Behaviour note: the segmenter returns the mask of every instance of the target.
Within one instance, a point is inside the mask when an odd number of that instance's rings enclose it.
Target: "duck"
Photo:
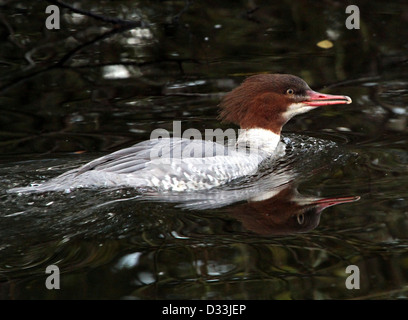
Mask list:
[[[219,105],[219,119],[224,123],[231,123],[239,126],[238,135],[233,141],[226,144],[208,140],[177,137],[159,137],[141,142],[96,159],[77,168],[68,171],[43,183],[24,187],[12,188],[11,192],[32,192],[69,191],[76,188],[119,187],[150,188],[161,191],[181,191],[186,192],[209,189],[227,184],[239,178],[255,174],[265,160],[277,154],[283,126],[293,117],[313,110],[322,106],[349,104],[353,102],[349,96],[322,93],[312,90],[304,80],[296,76],[288,74],[256,74],[248,77],[237,87],[223,97]]]

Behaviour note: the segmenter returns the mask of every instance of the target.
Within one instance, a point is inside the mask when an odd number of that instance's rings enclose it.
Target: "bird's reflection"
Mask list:
[[[221,190],[213,191],[206,194],[169,194],[165,195],[161,194],[160,198],[151,194],[150,196],[156,200],[172,202],[179,202],[178,206],[191,209],[212,209],[225,207],[225,211],[232,217],[241,222],[243,227],[247,230],[262,235],[285,235],[297,233],[307,232],[317,227],[320,221],[320,217],[323,210],[331,206],[358,201],[361,197],[357,196],[335,197],[326,198],[310,197],[302,195],[297,191],[294,181],[287,181],[274,187],[274,183],[284,182],[283,176],[274,176],[271,174],[256,183],[251,183],[252,187],[248,187],[239,189]],[[267,185],[270,189],[265,189]]]
[[[284,235],[305,232],[312,230],[318,226],[322,211],[328,207],[344,203],[353,202],[359,200],[358,196],[326,198],[315,198],[302,196],[291,183],[276,190],[276,194],[266,199],[249,199],[246,203],[235,206],[228,209],[229,214],[241,222],[245,229],[249,230],[261,235]]]

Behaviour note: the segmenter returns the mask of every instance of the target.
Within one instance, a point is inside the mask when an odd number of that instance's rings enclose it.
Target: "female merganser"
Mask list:
[[[238,140],[234,145],[227,146],[211,141],[176,138],[164,138],[145,141],[94,160],[81,167],[67,172],[42,184],[28,187],[10,189],[14,192],[36,192],[69,190],[81,187],[143,187],[176,191],[209,189],[229,182],[240,177],[255,174],[262,162],[276,153],[282,126],[295,115],[307,112],[319,106],[339,104],[349,104],[353,101],[347,96],[323,94],[313,91],[306,82],[296,76],[284,74],[260,74],[249,77],[239,86],[226,95],[221,102],[220,120],[240,125]]]

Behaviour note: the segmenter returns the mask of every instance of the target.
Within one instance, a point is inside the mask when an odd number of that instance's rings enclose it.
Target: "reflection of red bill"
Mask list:
[[[328,207],[340,204],[354,202],[359,200],[361,198],[358,196],[349,196],[351,197],[347,197],[327,198],[321,199],[314,201],[313,200],[313,204],[317,206],[321,210],[323,210]]]

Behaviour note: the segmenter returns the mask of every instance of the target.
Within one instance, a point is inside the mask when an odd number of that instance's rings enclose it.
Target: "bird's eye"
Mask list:
[[[292,95],[294,94],[294,90],[292,89],[288,89],[286,92],[287,94]]]
[[[304,215],[305,214],[301,213],[297,215],[297,221],[301,226],[304,222]]]

